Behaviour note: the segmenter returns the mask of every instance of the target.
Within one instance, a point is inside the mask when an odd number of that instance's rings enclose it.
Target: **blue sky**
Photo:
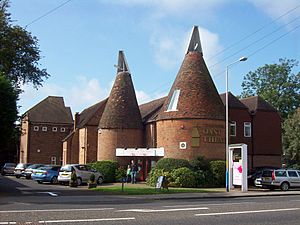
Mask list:
[[[242,56],[250,56],[247,61],[236,64],[229,69],[229,90],[236,95],[242,93],[241,85],[244,75],[265,64],[277,63],[279,58],[286,58],[300,60],[300,28],[296,27],[300,25],[300,0],[200,0],[77,0],[72,0],[47,16],[31,24],[26,29],[38,38],[42,57],[40,68],[46,68],[51,77],[44,82],[43,86],[36,90],[30,85],[23,86],[24,92],[20,97],[20,113],[24,112],[48,96],[63,96],[66,105],[71,107],[73,113],[81,110],[94,104],[108,96],[116,74],[117,55],[119,50],[124,50],[132,76],[139,104],[144,103],[167,94],[175,78],[183,60],[189,36],[193,25],[198,25],[205,59],[219,93],[225,92],[225,67]],[[9,9],[15,22],[24,27],[37,18],[65,2],[67,0],[13,0]],[[279,40],[259,51],[263,47],[281,36]],[[300,71],[298,66],[294,72]],[[260,31],[253,33],[263,27]]]

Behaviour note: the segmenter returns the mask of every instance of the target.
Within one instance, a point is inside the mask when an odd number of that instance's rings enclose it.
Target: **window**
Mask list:
[[[278,177],[286,177],[287,176],[286,171],[275,171],[275,176]]]
[[[56,165],[56,158],[57,157],[53,156],[51,158],[51,163],[52,165]]]
[[[65,128],[63,127],[61,127],[60,130],[60,132],[65,132]]]
[[[244,137],[251,137],[251,123],[249,122],[244,122]]]
[[[47,127],[42,127],[42,131],[46,132],[47,131]]]
[[[39,126],[34,126],[34,131],[39,131]]]
[[[233,120],[230,124],[230,136],[236,136],[236,122],[234,121]]]
[[[55,132],[57,132],[57,127],[52,127],[52,131]]]
[[[289,178],[290,177],[298,177],[297,172],[295,171],[288,171]]]
[[[198,130],[197,127],[194,127],[192,130],[192,141],[191,146],[194,147],[199,147],[200,145],[200,135]]]
[[[168,107],[167,112],[170,111],[177,111],[177,107],[180,91],[181,90],[174,90],[171,100]]]

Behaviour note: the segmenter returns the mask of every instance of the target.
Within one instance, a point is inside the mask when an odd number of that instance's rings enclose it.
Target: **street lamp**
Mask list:
[[[229,139],[229,123],[228,100],[228,71],[229,67],[239,62],[246,61],[247,59],[246,57],[242,57],[239,59],[231,63],[226,66],[226,92],[225,94],[226,98],[225,102],[226,110],[226,125],[225,123],[226,129],[226,190],[228,193],[231,187],[231,177],[229,177]]]

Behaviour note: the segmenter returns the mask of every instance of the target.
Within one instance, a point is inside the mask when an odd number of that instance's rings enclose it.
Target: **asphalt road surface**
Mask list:
[[[270,196],[238,198],[186,199],[154,200],[150,198],[144,199],[137,196],[122,196],[102,195],[92,192],[84,190],[86,187],[74,190],[66,186],[55,185],[38,185],[31,181],[23,179],[19,180],[14,178],[0,177],[0,225],[5,224],[83,224],[91,225],[96,224],[116,225],[121,224],[131,225],[133,224],[140,225],[171,225],[194,225],[202,224],[206,225],[231,224],[241,225],[245,224],[254,225],[275,225],[279,224],[300,225],[300,196]]]

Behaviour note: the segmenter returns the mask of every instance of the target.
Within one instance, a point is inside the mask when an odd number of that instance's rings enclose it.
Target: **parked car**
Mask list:
[[[34,171],[43,166],[45,165],[43,164],[33,164],[29,166],[25,169],[24,173],[24,177],[25,175],[26,179],[31,179],[31,175]]]
[[[15,166],[14,174],[16,177],[17,178],[24,177],[25,175],[24,176],[25,169],[31,165],[33,164],[30,163],[21,163],[17,164],[16,168]]]
[[[263,166],[261,167],[257,167],[252,169],[248,174],[248,185],[251,186],[257,186],[257,184],[260,184],[256,182],[260,180],[261,180],[262,174],[264,170],[280,169],[278,168],[280,167],[267,166]]]
[[[300,172],[299,170],[289,169],[277,169],[273,170],[267,170],[263,172],[261,180],[261,186],[264,187],[271,189],[269,190],[275,190],[273,189],[279,188],[284,191],[286,191],[290,188],[300,187]]]
[[[13,175],[14,173],[14,172],[16,165],[15,163],[5,163],[1,170],[1,175],[3,175],[3,176],[8,174]]]
[[[45,166],[37,168],[39,169],[34,170],[31,176],[33,180],[39,182],[37,183],[49,182],[53,184],[57,184],[58,182],[58,177],[61,166],[55,165],[47,165]]]
[[[59,183],[69,183],[69,182],[71,178],[72,171],[75,171],[77,178],[77,185],[81,185],[83,183],[87,183],[90,178],[91,174],[94,174],[95,176],[95,180],[96,180],[98,184],[102,184],[104,179],[103,175],[101,173],[91,169],[89,166],[82,164],[67,164],[63,166],[62,166],[59,173],[58,180]]]

